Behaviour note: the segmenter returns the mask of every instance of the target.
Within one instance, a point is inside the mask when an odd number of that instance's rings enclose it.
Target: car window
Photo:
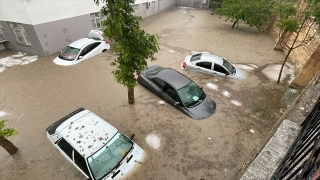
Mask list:
[[[178,90],[178,94],[179,93],[182,100],[182,101],[186,107],[190,107],[198,103],[198,102],[202,102],[202,101],[206,96],[204,92],[193,82],[190,83],[184,87]]]
[[[174,89],[173,87],[168,84],[166,84],[164,90],[165,93],[171,97],[174,101],[179,102],[180,102],[180,99],[177,93]]]
[[[81,56],[84,56],[85,55],[94,49],[102,43],[100,42],[97,42],[93,43],[84,48],[81,53]]]
[[[146,73],[146,74],[151,75],[155,75],[161,71],[165,69],[162,67],[158,67],[154,69]]]
[[[158,78],[154,78],[150,80],[155,84],[156,84],[162,91],[165,85],[165,82]]]
[[[60,54],[59,53],[59,58],[70,61],[73,61],[77,56],[80,50],[80,49],[68,46],[63,50],[62,50]]]
[[[223,66],[232,74],[234,74],[235,73],[235,69],[224,57],[223,60]]]
[[[85,56],[89,51],[90,46],[88,46],[84,48],[81,52],[79,56]]]
[[[217,64],[214,64],[214,71],[216,71],[224,74],[228,74],[230,73],[221,66]]]
[[[197,66],[208,69],[211,69],[212,63],[211,62],[207,62],[203,61],[205,62],[200,62],[196,63]]]
[[[73,147],[63,138],[61,138],[61,139],[57,144],[64,153],[71,159],[72,159],[72,155]]]
[[[96,42],[92,44],[91,43],[90,48],[92,50],[94,49],[101,44],[101,42]]]
[[[85,160],[83,156],[81,155],[76,151],[74,151],[74,161],[77,166],[88,176],[90,176],[89,173],[87,165]]]
[[[192,56],[190,60],[190,62],[197,61],[195,60],[200,60],[202,55],[200,54],[196,54],[192,55]]]

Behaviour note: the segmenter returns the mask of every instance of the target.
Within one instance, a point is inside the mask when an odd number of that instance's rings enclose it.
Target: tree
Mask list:
[[[271,15],[271,11],[273,4],[273,0],[223,0],[219,7],[213,14],[216,14],[220,16],[220,18],[223,16],[227,16],[227,17],[226,21],[231,20],[229,21],[233,22],[232,28],[234,28],[237,24],[237,28],[240,20],[252,27],[254,26],[255,27],[259,29],[257,30],[261,30],[261,28]]]
[[[9,137],[13,135],[17,134],[17,131],[12,128],[5,128],[5,120],[1,120],[3,121],[0,121],[0,146],[2,146],[8,153],[12,155],[16,153],[18,150],[18,149],[13,143],[9,141],[6,137]]]
[[[320,0],[306,0],[307,6],[297,11],[295,15],[293,13],[289,16],[278,16],[280,17],[278,25],[280,29],[280,32],[284,32],[288,31],[292,32],[296,32],[292,43],[290,47],[285,41],[280,39],[280,46],[288,51],[286,55],[285,59],[282,64],[278,78],[277,83],[280,83],[281,75],[285,64],[290,54],[293,50],[306,44],[310,42],[315,36],[318,33],[320,20]],[[306,33],[302,37],[298,38],[303,29]],[[290,4],[287,2],[283,2],[278,5],[281,5],[283,3]],[[280,7],[278,13],[279,12],[283,12]],[[314,32],[311,31],[312,28],[315,28]]]
[[[97,5],[101,2],[106,4],[101,8],[101,13],[108,18],[103,21],[104,30],[103,31],[108,38],[115,43],[112,48],[118,57],[110,65],[118,67],[112,72],[117,82],[127,87],[128,91],[128,100],[129,104],[134,104],[134,88],[137,84],[135,74],[137,75],[147,67],[147,58],[152,61],[156,60],[154,54],[159,51],[159,46],[157,42],[157,35],[152,35],[141,29],[139,24],[142,20],[142,17],[134,15],[134,11],[132,5],[134,4],[134,0],[93,0]]]

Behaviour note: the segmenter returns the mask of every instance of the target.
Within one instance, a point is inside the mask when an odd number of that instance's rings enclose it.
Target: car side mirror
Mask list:
[[[134,133],[130,136],[130,140],[132,140],[134,138],[135,134]]]
[[[201,86],[201,90],[203,90],[203,86]]]
[[[78,59],[82,59],[83,57],[84,56],[79,56]]]
[[[175,102],[174,105],[179,105],[180,103],[179,102]]]
[[[90,177],[88,178],[86,179],[88,180],[92,180],[92,178]]]

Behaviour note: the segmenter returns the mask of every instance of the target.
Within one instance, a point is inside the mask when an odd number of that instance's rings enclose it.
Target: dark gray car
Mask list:
[[[216,103],[209,97],[205,94],[199,86],[187,77],[180,73],[172,69],[168,68],[164,68],[158,65],[149,67],[140,74],[138,78],[138,83],[145,87],[162,99],[173,106],[189,116],[194,119],[202,119],[208,117],[213,114],[216,108]]]

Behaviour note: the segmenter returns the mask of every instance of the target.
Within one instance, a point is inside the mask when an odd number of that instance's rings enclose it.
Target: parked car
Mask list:
[[[88,179],[96,180],[99,179],[117,179],[127,177],[136,166],[143,161],[144,155],[144,150],[129,138],[107,122],[92,112],[83,108],[80,108],[64,117],[51,125],[46,130],[46,135],[56,149],[71,163]]]
[[[199,86],[187,77],[175,70],[170,68],[164,68],[158,65],[149,67],[141,73],[138,77],[138,83],[145,87],[153,93],[168,103],[184,113],[194,119],[202,119],[207,117],[213,114],[216,108],[215,102],[208,96],[207,96]]]
[[[187,55],[181,65],[181,68],[187,70],[191,71],[204,73],[213,75],[217,75],[223,77],[228,77],[242,79],[246,77],[246,75],[245,71],[228,62],[226,58],[208,53],[196,53],[198,54],[191,55]]]
[[[66,66],[73,65],[90,58],[105,51],[110,49],[110,46],[107,40],[104,40],[103,35],[102,37],[102,32],[97,30],[93,30],[88,33],[88,38],[83,38],[73,42],[61,51],[59,55],[52,61],[56,64]]]

